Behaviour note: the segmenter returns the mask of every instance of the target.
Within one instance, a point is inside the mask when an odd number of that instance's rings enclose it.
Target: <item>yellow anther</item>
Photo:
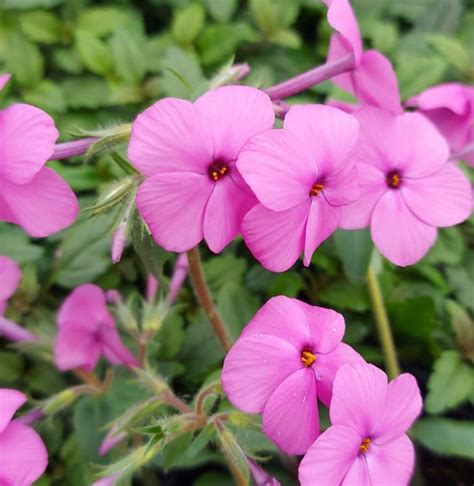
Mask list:
[[[308,351],[303,351],[301,354],[301,360],[304,366],[307,367],[311,366],[311,365],[316,359],[316,357],[312,352]]]

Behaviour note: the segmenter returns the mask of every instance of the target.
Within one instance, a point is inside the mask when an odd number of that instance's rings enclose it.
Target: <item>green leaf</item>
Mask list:
[[[9,385],[13,384],[21,379],[23,372],[25,364],[23,358],[19,353],[11,351],[0,351],[0,386]]]
[[[238,284],[241,283],[245,272],[247,268],[247,264],[245,259],[236,257],[230,254],[226,254],[219,256],[215,256],[203,262],[204,273],[205,273],[208,285],[213,293],[219,291],[226,283],[231,282]]]
[[[439,232],[438,237],[435,244],[424,259],[425,262],[433,264],[442,263],[453,265],[460,263],[465,252],[465,248],[462,234],[457,226],[450,228],[441,228]]]
[[[368,228],[364,230],[350,231],[338,230],[335,235],[336,250],[343,263],[345,273],[349,281],[358,284],[364,283],[373,250],[373,246]]]
[[[42,7],[45,8],[49,8],[54,7],[64,2],[66,0],[3,0],[2,8],[9,9],[29,9]]]
[[[131,34],[130,32],[119,30],[113,35],[111,41],[112,52],[115,65],[115,70],[122,79],[133,84],[139,84],[143,79],[147,70],[147,64],[145,44],[143,39]]]
[[[91,71],[100,75],[107,75],[111,72],[113,63],[111,51],[106,44],[87,31],[78,29],[75,33],[76,48],[85,66]]]
[[[186,453],[186,451],[190,444],[193,438],[193,432],[184,432],[174,439],[166,442],[162,449],[162,454],[164,470],[166,472],[176,464]]]
[[[233,15],[238,5],[237,0],[203,0],[210,14],[216,21],[221,22],[228,22]]]
[[[222,427],[217,429],[217,431],[221,449],[225,456],[227,461],[231,464],[234,469],[239,472],[246,484],[249,482],[250,476],[246,457],[232,433],[226,428]]]
[[[0,223],[0,255],[8,256],[15,260],[18,264],[22,265],[29,263],[38,261],[44,254],[44,249],[42,246],[32,243],[29,238],[21,228],[16,226],[12,226],[5,223]]]
[[[38,47],[29,41],[18,32],[8,35],[8,47],[6,61],[7,70],[12,74],[16,82],[22,85],[30,87],[39,83],[43,75],[44,67],[44,60]]]
[[[214,437],[216,432],[215,425],[211,423],[205,426],[198,434],[191,443],[185,453],[185,460],[191,460],[195,458],[209,443]]]
[[[20,18],[20,22],[23,32],[33,41],[48,44],[52,44],[60,42],[63,36],[63,26],[61,22],[53,13],[45,11],[35,11],[23,14]]]
[[[305,282],[301,274],[296,272],[287,271],[287,272],[274,275],[274,278],[272,278],[271,282],[268,286],[268,292],[269,296],[284,295],[290,297],[297,297],[299,293],[303,290],[305,286]]]
[[[110,105],[110,92],[108,87],[104,80],[90,76],[85,77],[77,77],[65,80],[62,86],[66,96],[66,99],[70,107],[74,109],[87,108],[95,109],[99,107]]]
[[[58,173],[62,177],[63,177],[75,192],[90,190],[94,190],[98,186],[101,181],[98,174],[96,167],[83,165],[78,167],[76,166],[67,166],[57,161],[55,162],[50,162],[48,165]]]
[[[443,34],[432,34],[427,37],[428,42],[447,63],[455,67],[464,73],[468,71],[471,64],[468,51],[461,42],[454,38]]]
[[[301,47],[302,43],[302,40],[300,36],[296,31],[289,29],[280,29],[273,33],[269,36],[269,40],[274,43],[279,45],[293,49],[297,49]]]
[[[86,31],[96,37],[104,37],[118,31],[122,31],[130,33],[143,33],[143,20],[141,16],[137,15],[136,11],[122,7],[108,6],[95,6],[81,11],[78,22],[78,28],[83,31]]]
[[[48,112],[63,113],[67,110],[67,102],[63,91],[59,85],[47,80],[43,80],[33,88],[24,92],[24,97],[25,101],[45,110]]]
[[[344,281],[339,282],[335,282],[325,286],[319,292],[319,297],[322,302],[340,309],[347,309],[362,312],[368,310],[370,307],[370,301],[366,290],[364,286],[356,286]]]
[[[205,14],[204,8],[200,4],[192,3],[183,8],[176,10],[174,13],[171,29],[173,35],[177,42],[184,45],[191,44],[198,36],[204,26]]]
[[[448,351],[444,351],[435,362],[433,370],[428,382],[428,394],[425,400],[425,408],[428,413],[435,414],[441,413],[459,406],[467,400],[474,392],[474,367],[463,361],[461,357],[457,351],[452,350]]]
[[[451,456],[455,456],[470,459],[474,459],[474,422],[470,421],[460,421],[443,418],[426,418],[418,421],[412,429],[413,437],[427,448],[436,453]]]

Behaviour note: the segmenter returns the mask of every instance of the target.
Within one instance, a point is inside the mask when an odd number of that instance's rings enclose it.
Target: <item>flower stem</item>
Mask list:
[[[283,99],[299,93],[315,85],[332,78],[338,75],[351,70],[355,67],[354,54],[350,54],[336,60],[311,69],[265,90],[268,96],[272,99]]]
[[[103,383],[99,379],[95,373],[87,371],[81,368],[76,368],[72,370],[75,375],[82,381],[90,386],[99,393],[103,391],[104,387]]]
[[[190,277],[198,299],[213,328],[215,333],[223,347],[227,351],[231,348],[232,343],[224,324],[214,303],[208,286],[206,282],[202,266],[198,247],[195,247],[187,252]]]
[[[50,160],[58,160],[80,155],[86,153],[92,143],[98,140],[95,136],[74,141],[56,144],[54,148],[54,152],[50,158]]]
[[[400,369],[399,365],[392,333],[379,282],[375,271],[370,267],[367,274],[367,279],[368,289],[372,304],[376,324],[381,344],[387,371],[389,378],[394,378],[400,374]]]

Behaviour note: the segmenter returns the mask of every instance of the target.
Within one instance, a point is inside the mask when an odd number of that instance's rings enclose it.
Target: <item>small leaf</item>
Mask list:
[[[177,42],[184,45],[191,44],[196,38],[198,36],[204,25],[205,16],[205,12],[202,6],[196,3],[192,3],[183,8],[175,11],[171,27],[172,33]]]
[[[162,448],[163,464],[165,472],[169,470],[178,460],[180,460],[182,455],[184,455],[192,440],[193,436],[193,432],[184,432],[179,435],[175,438],[170,441],[167,441]]]
[[[216,432],[215,425],[211,423],[205,426],[194,439],[189,446],[185,454],[184,460],[186,461],[194,459],[209,443],[213,438]]]
[[[119,30],[111,37],[111,45],[113,57],[115,65],[115,70],[124,81],[134,84],[139,84],[143,79],[147,70],[147,64],[145,42],[142,38],[125,31]]]
[[[52,44],[60,42],[63,36],[63,26],[61,22],[53,13],[44,11],[33,11],[21,15],[20,22],[23,32],[33,41],[48,44]]]
[[[110,73],[112,68],[112,54],[106,44],[88,32],[80,29],[75,31],[76,47],[83,62],[88,69],[93,72],[100,75],[106,75]]]
[[[349,281],[355,283],[360,284],[364,282],[368,269],[373,249],[373,245],[371,239],[369,229],[362,229],[364,230],[350,231],[338,230],[335,235],[336,250],[343,263],[345,273]]]

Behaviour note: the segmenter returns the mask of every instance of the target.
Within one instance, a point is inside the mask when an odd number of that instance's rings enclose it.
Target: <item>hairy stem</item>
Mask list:
[[[214,332],[225,350],[227,351],[231,348],[232,343],[224,324],[214,303],[208,286],[205,279],[198,248],[197,247],[187,252],[190,277],[198,299],[213,328]]]
[[[385,361],[388,377],[393,378],[401,374],[390,324],[386,310],[380,285],[376,274],[373,269],[369,268],[367,275],[367,279],[368,289],[372,304],[373,311]]]
[[[81,368],[74,368],[73,372],[80,380],[89,385],[95,390],[99,393],[103,391],[104,387],[103,383],[100,380],[93,372],[89,372]]]
[[[161,398],[165,403],[171,406],[177,410],[183,413],[192,413],[193,409],[184,402],[174,395],[171,390],[166,390],[161,397]]]

